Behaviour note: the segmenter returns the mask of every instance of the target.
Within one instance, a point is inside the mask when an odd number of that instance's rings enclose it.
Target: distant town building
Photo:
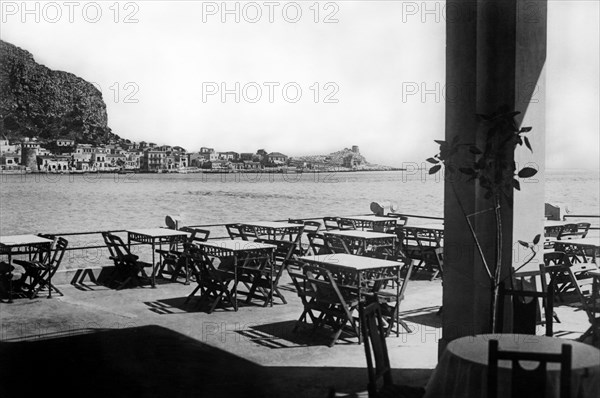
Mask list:
[[[72,159],[68,156],[60,156],[52,155],[48,156],[44,155],[45,156],[38,156],[37,160],[38,164],[38,170],[48,172],[65,172],[69,170]]]
[[[361,153],[359,151],[359,146],[353,145],[352,148],[352,152],[357,154]]]
[[[71,139],[57,139],[56,142],[56,146],[61,147],[70,147],[75,145],[75,141]]]
[[[165,168],[166,152],[162,151],[150,150],[144,151],[144,153],[140,163],[140,169],[147,171],[156,171],[161,170]]]
[[[277,152],[272,152],[267,155],[267,161],[274,164],[278,165],[282,165],[286,163],[288,157],[285,155],[281,153]]]
[[[234,161],[238,159],[239,158],[239,154],[236,152],[230,151],[226,151],[228,152],[219,152],[218,154],[219,159],[223,160],[227,160]]]

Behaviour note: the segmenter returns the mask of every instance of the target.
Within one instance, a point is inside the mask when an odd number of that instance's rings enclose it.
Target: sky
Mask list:
[[[206,145],[220,151],[255,152],[259,147],[293,156],[328,153],[357,144],[369,162],[401,167],[405,162],[421,162],[438,150],[433,139],[444,139],[445,1],[303,1],[213,2],[207,1],[1,2],[0,38],[31,52],[36,61],[52,69],[71,72],[97,85],[107,105],[109,127],[122,138],[181,146],[193,152]],[[599,1],[549,0],[546,117],[546,167],[599,169],[599,85]]]

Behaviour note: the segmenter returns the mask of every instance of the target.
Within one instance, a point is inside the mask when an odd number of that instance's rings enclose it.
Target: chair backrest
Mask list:
[[[138,257],[135,255],[131,254],[129,249],[120,237],[114,234],[107,232],[102,232],[103,239],[109,251],[111,259],[116,262],[120,261],[124,261],[130,258],[135,261]]]
[[[59,237],[56,240],[55,247],[51,256],[47,264],[50,270],[50,274],[53,275],[56,271],[60,265],[64,256],[66,249],[68,245],[68,241],[65,238]]]
[[[312,290],[307,282],[307,279],[303,272],[304,263],[301,262],[295,259],[291,259],[287,262],[287,266],[286,268],[298,295],[302,302],[305,306],[308,302],[308,298],[312,296]]]
[[[56,247],[57,243],[57,238],[55,235],[39,233],[38,236],[44,238],[48,239],[53,241],[51,245],[49,250],[45,248],[40,248],[34,253],[32,257],[32,261],[41,263],[46,265],[50,260],[52,254]]]
[[[318,221],[312,220],[308,220],[304,222],[304,232],[307,233],[311,232],[312,233],[318,233],[321,228],[322,224]]]
[[[243,230],[240,224],[226,224],[225,226],[228,233],[231,239],[237,239],[248,240],[247,236]]]
[[[269,244],[277,246],[274,252],[274,269],[275,271],[273,276],[275,281],[278,281],[283,271],[287,266],[288,262],[295,256],[295,246],[293,242],[286,241],[282,240],[262,239],[256,239],[255,242]]]
[[[391,212],[386,215],[386,216],[396,218],[396,223],[398,226],[402,226],[406,225],[408,221],[408,217],[400,214],[398,213],[393,213]]]
[[[324,226],[326,230],[335,230],[340,229],[339,226],[339,222],[338,224],[339,218],[337,217],[323,217],[323,226]]]
[[[511,397],[517,397],[550,396],[550,392],[546,392],[547,363],[560,363],[560,398],[565,398],[570,397],[571,371],[572,357],[572,346],[569,344],[563,344],[561,348],[561,353],[548,353],[513,351],[500,351],[498,345],[498,340],[489,340],[488,363],[488,378],[487,382],[488,392],[487,396],[491,398],[496,398],[498,394],[497,390],[498,384],[498,362],[501,360],[511,360]],[[522,366],[520,361],[532,361],[539,362],[539,365],[532,370],[529,366],[525,368]]]
[[[190,243],[197,242],[203,242],[207,241],[210,235],[210,231],[202,229],[190,227],[183,227],[179,230],[190,234],[187,241]]]
[[[340,230],[353,230],[357,229],[357,227],[355,221],[350,219],[341,218],[339,219],[338,220],[338,225]]]
[[[591,263],[576,263],[566,269],[572,286],[578,297],[583,309],[586,313],[592,325],[596,325],[595,313],[597,310],[595,300],[596,300],[593,294],[593,289],[594,285],[592,276],[588,274],[588,271],[593,270],[598,270],[597,264]]]
[[[570,224],[565,224],[561,229],[559,233],[558,232],[557,240],[571,239],[575,238],[579,238],[583,237],[584,232],[579,232],[578,229],[578,224],[574,223],[568,223]],[[585,234],[587,234],[587,230],[586,229]]]
[[[297,246],[295,247],[300,247],[301,243],[301,240],[304,228],[304,225],[299,225],[296,227],[287,227],[282,229],[281,231],[282,239],[289,239],[290,242],[295,243],[293,244]]]
[[[312,255],[330,254],[334,252],[333,251],[326,241],[323,235],[316,233],[308,233],[307,236],[309,241],[309,245],[312,251]]]
[[[580,235],[581,233],[581,238],[585,238],[591,226],[591,223],[585,222],[579,222],[581,223],[577,223],[577,231]]]
[[[330,271],[324,268],[312,265],[305,265],[303,268],[303,272],[316,300],[324,304],[336,307],[346,313],[347,319],[351,319],[352,318],[349,307],[346,300],[347,295],[344,295],[339,287]]]
[[[324,240],[327,245],[333,253],[342,253],[351,254],[351,250],[343,239],[338,236],[334,235],[324,234]]]
[[[542,299],[545,311],[545,317],[546,335],[551,337],[553,334],[552,326],[553,316],[553,299],[552,292],[545,291],[507,289],[502,282],[499,287],[498,316],[499,320],[497,324],[497,328],[496,333],[503,333],[503,323],[505,299],[510,298],[512,305],[512,333],[535,335],[540,308],[538,299]]]
[[[369,397],[376,397],[379,389],[378,384],[389,385],[393,383],[391,374],[391,370],[386,343],[386,328],[383,323],[383,319],[380,305],[376,300],[366,305],[361,303],[360,310],[362,334],[364,339],[364,347],[368,370],[368,375],[369,379],[368,388]]]

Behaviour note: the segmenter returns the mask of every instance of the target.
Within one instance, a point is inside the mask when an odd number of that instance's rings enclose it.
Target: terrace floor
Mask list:
[[[311,335],[309,327],[292,332],[295,321],[302,311],[302,306],[286,274],[281,281],[288,304],[284,306],[277,301],[272,308],[245,304],[237,311],[218,309],[210,315],[195,307],[193,301],[187,306],[182,302],[196,284],[160,283],[155,290],[147,287],[116,291],[95,284],[59,286],[65,295],[57,298],[17,299],[11,304],[0,304],[0,396],[30,396],[50,391],[58,392],[63,396],[99,396],[184,397],[188,396],[327,397],[330,387],[341,393],[354,393],[366,390],[367,376],[364,349],[355,339],[341,340],[333,347],[327,347],[328,334]],[[441,304],[442,290],[440,281],[410,280],[405,300],[401,305],[401,316],[413,328],[412,332],[389,337],[387,343],[395,383],[424,387],[437,362],[438,341],[441,336],[441,318],[437,312]],[[589,326],[585,313],[566,305],[560,305],[555,309],[562,322],[554,325],[556,336],[571,339],[579,337]]]

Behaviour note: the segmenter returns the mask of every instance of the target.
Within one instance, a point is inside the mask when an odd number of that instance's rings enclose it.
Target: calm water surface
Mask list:
[[[164,226],[165,214],[180,215],[184,224],[205,224],[324,216],[368,213],[371,201],[389,201],[397,203],[399,212],[439,216],[443,214],[443,184],[436,177],[398,172],[356,172],[352,173],[256,174],[150,174],[121,175],[117,174],[0,176],[0,235],[43,232],[53,233]],[[546,201],[566,207],[573,213],[599,214],[599,173],[595,171],[547,171]]]

